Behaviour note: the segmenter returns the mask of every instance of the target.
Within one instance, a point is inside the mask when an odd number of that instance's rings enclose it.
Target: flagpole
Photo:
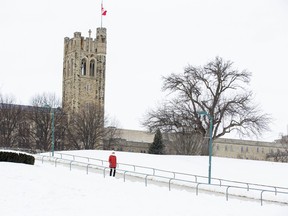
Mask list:
[[[102,15],[103,7],[103,0],[101,2],[101,29],[102,27],[102,21],[103,13]]]
[[[102,22],[103,16],[106,16],[107,10],[106,11],[103,7],[103,0],[101,0],[101,29],[102,27]]]

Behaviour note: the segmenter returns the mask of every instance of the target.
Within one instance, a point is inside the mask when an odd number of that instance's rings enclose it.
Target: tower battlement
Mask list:
[[[74,32],[74,36],[73,38],[65,37],[64,40],[64,55],[68,53],[73,52],[77,50],[81,50],[82,51],[95,53],[105,55],[106,53],[106,28],[97,28],[96,33],[96,37],[92,39],[91,35],[89,35],[89,37],[84,38],[86,37],[81,36],[81,32]],[[90,31],[89,30],[89,34],[92,32]]]

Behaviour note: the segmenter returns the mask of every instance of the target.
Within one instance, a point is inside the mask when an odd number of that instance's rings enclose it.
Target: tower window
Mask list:
[[[71,59],[71,63],[70,72],[71,77],[73,74],[73,62],[74,64],[73,59]]]
[[[67,67],[66,76],[68,77],[70,74],[70,65],[68,60],[67,63]]]
[[[92,85],[88,84],[85,86],[86,91],[89,92],[91,90],[91,86]]]
[[[95,74],[95,60],[91,60],[90,63],[90,76],[93,76],[94,78]]]
[[[86,75],[86,61],[87,60],[83,59],[81,65],[81,75]]]

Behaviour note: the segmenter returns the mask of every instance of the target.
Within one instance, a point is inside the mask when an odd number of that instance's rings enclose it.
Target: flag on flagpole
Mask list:
[[[101,4],[101,8],[102,16],[106,16],[107,12],[108,11],[103,8],[103,4]]]

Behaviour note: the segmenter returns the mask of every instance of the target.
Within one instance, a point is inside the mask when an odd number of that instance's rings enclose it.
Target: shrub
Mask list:
[[[9,162],[21,163],[34,165],[35,159],[32,155],[25,154],[21,153],[13,152],[3,151],[1,152],[0,150],[0,161]]]

